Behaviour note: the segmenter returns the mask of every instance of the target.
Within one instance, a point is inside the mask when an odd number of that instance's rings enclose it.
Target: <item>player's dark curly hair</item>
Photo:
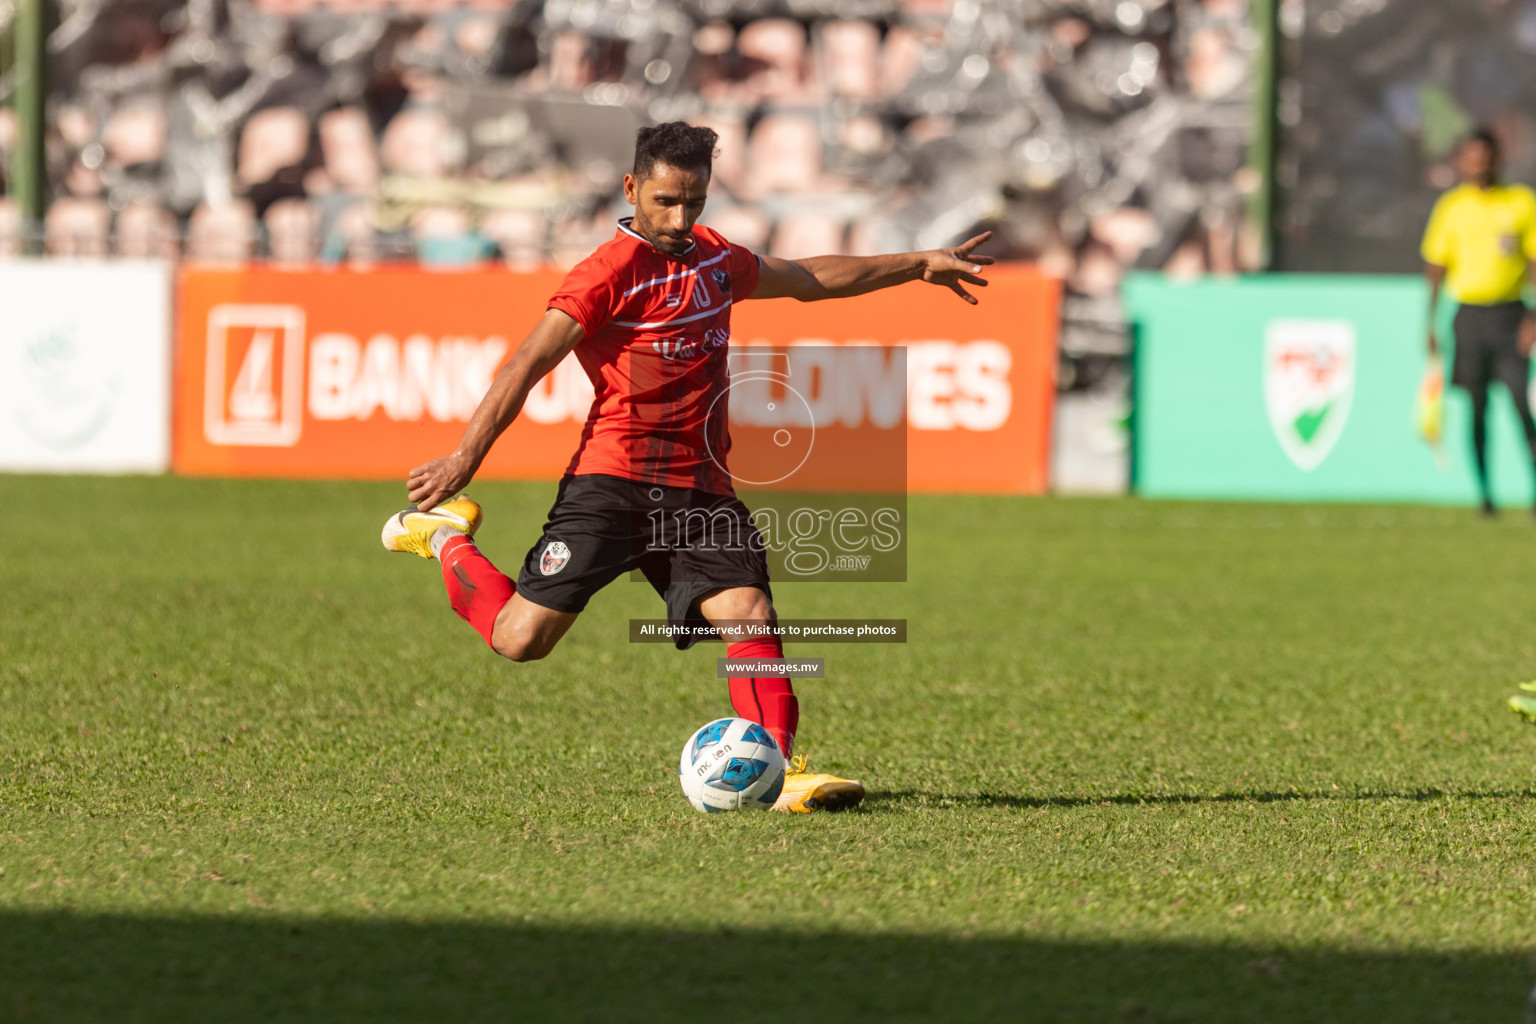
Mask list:
[[[637,130],[633,175],[637,181],[646,179],[658,163],[688,171],[700,168],[710,172],[718,134],[707,127],[694,126],[681,122],[668,122],[650,127],[643,127]]]

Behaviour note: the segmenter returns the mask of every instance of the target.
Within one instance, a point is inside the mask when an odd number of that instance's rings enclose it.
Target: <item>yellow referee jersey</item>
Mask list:
[[[1536,193],[1523,186],[1493,186],[1484,190],[1467,183],[1444,193],[1434,207],[1420,248],[1425,262],[1446,268],[1446,288],[1452,297],[1464,304],[1489,305],[1520,300],[1529,262],[1536,257]]]

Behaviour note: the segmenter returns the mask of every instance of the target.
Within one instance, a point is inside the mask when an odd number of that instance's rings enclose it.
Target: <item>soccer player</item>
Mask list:
[[[385,523],[384,547],[439,559],[451,606],[501,655],[518,663],[547,657],[596,592],[625,572],[640,570],[664,600],[673,627],[713,625],[726,640],[729,658],[783,658],[781,641],[767,628],[776,622],[765,556],[747,507],[737,498],[723,457],[730,444],[724,419],[707,415],[728,384],[727,353],[733,302],[780,297],[811,301],[855,295],[918,280],[945,287],[974,305],[965,284],[984,286],[980,273],[991,258],[973,254],[987,233],[952,249],[866,257],[829,256],[792,260],[757,255],[696,223],[705,205],[717,135],[710,129],[674,122],[641,129],[623,191],[635,214],[619,222],[615,236],[570,272],[538,323],[494,379],[455,450],[409,471],[409,507]],[[515,419],[532,387],[573,351],[592,382],[596,397],[539,541],[529,550],[515,584],[482,554],[471,540],[482,519],[479,506],[461,494],[493,444]],[[788,678],[731,678],[729,695],[736,714],[762,724],[790,758],[798,724],[798,704]],[[802,812],[855,806],[864,796],[860,782],[806,771],[804,757],[796,757],[775,808]],[[671,522],[689,524],[683,535],[658,546],[650,531],[658,510]]]
[[[1439,353],[1433,317],[1442,285],[1461,304],[1454,321],[1454,359],[1451,381],[1467,390],[1472,401],[1474,458],[1484,515],[1495,515],[1487,462],[1487,410],[1490,382],[1496,378],[1505,385],[1517,411],[1534,467],[1536,463],[1536,427],[1528,401],[1530,355],[1536,340],[1536,316],[1520,300],[1536,249],[1536,194],[1524,186],[1505,186],[1498,181],[1499,146],[1492,132],[1479,129],[1460,144],[1456,162],[1461,184],[1440,197],[1433,210],[1420,248],[1431,290],[1431,324],[1428,341],[1430,355]]]

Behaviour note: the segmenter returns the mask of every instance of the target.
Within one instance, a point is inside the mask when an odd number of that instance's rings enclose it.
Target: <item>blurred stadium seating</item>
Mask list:
[[[711,124],[722,134],[717,186],[707,218],[776,253],[803,253],[826,245],[872,251],[949,243],[977,227],[996,228],[995,255],[1047,261],[1084,303],[1112,301],[1120,272],[1130,266],[1167,266],[1189,272],[1243,265],[1242,173],[1250,128],[1249,69],[1255,47],[1245,0],[490,0],[471,2],[344,0],[60,0],[62,22],[53,34],[48,153],[50,211],[39,232],[0,211],[0,246],[76,256],[182,252],[188,259],[379,260],[571,262],[587,239],[607,234],[635,125],[677,117]],[[0,116],[0,148],[13,146],[14,123]]]

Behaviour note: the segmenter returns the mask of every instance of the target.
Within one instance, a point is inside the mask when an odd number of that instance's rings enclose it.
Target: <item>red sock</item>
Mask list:
[[[745,677],[729,679],[731,703],[737,715],[763,725],[780,745],[786,757],[791,756],[799,715],[798,702],[787,677]],[[779,638],[763,638],[734,643],[727,646],[727,657],[732,659],[755,658],[781,659],[783,655],[782,644]]]
[[[497,615],[515,593],[515,583],[499,571],[478,549],[469,537],[460,535],[449,539],[442,547],[438,556],[449,598],[454,611],[467,622],[490,644]]]

